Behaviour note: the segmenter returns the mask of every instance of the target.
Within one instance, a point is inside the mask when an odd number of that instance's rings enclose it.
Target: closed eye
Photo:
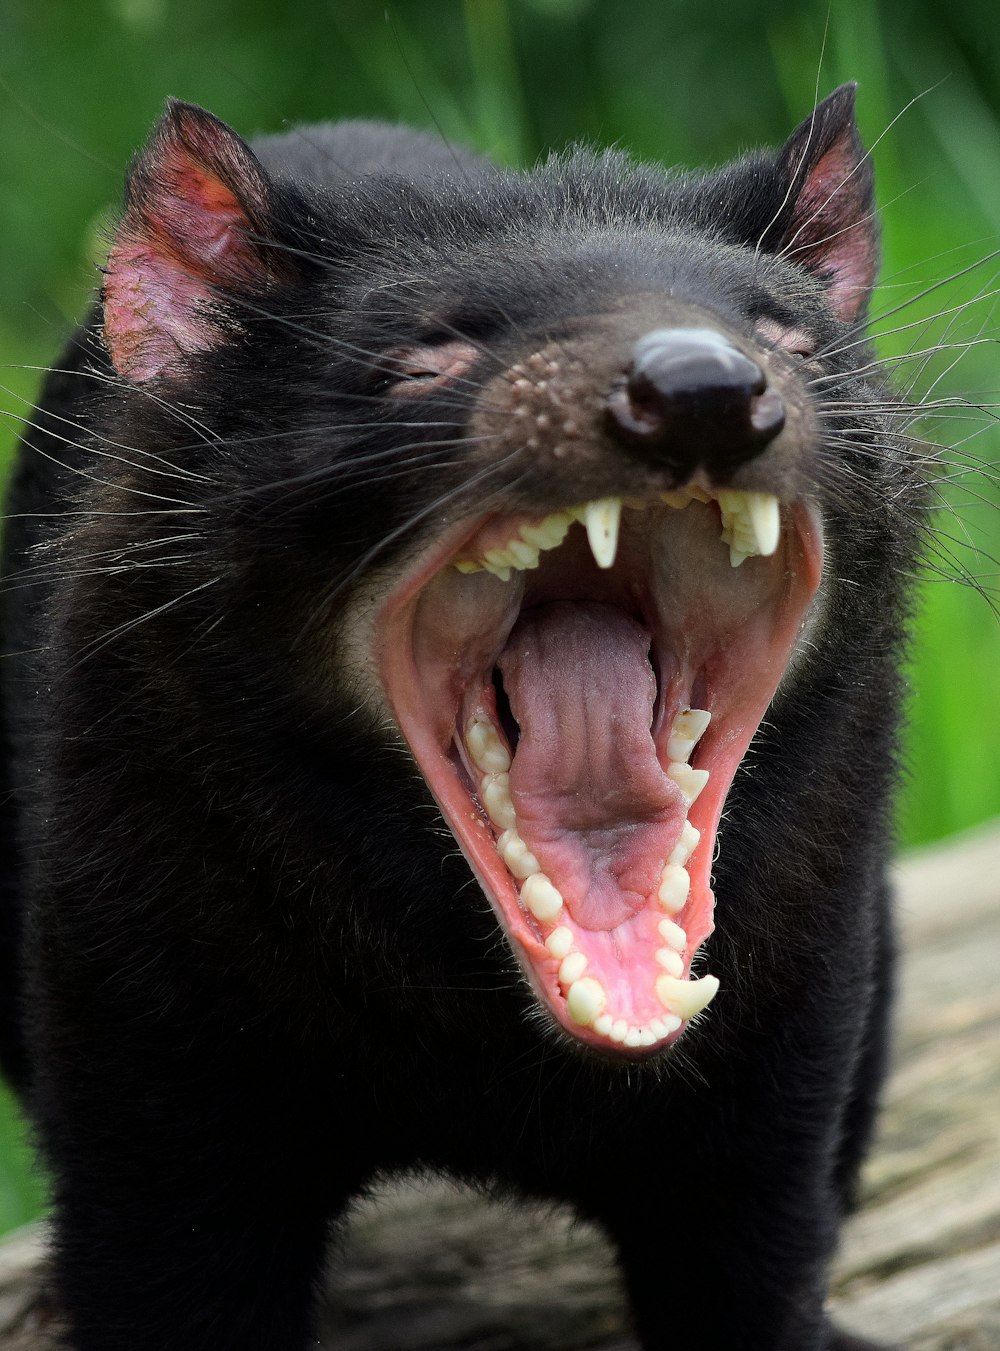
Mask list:
[[[392,398],[408,398],[419,397],[432,389],[450,385],[460,380],[473,365],[479,354],[478,350],[470,341],[454,340],[439,344],[426,344],[392,349],[382,355],[379,370],[386,382],[386,393]]]

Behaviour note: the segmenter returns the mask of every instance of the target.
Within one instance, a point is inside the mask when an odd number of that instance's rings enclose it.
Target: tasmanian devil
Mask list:
[[[411,131],[354,122],[246,143],[204,110],[172,102],[132,167],[97,309],[50,376],[23,443],[9,502],[3,613],[5,1063],[24,1094],[54,1181],[53,1285],[76,1351],[282,1351],[305,1346],[330,1227],[374,1178],[416,1168],[571,1204],[606,1228],[619,1252],[643,1348],[845,1351],[823,1314],[828,1262],[868,1138],[884,1056],[891,953],[885,878],[906,601],[924,473],[874,363],[864,324],[878,253],[870,170],[846,85],[819,105],[778,153],[753,153],[709,174],[666,173],[613,152],[575,151],[517,173]]]

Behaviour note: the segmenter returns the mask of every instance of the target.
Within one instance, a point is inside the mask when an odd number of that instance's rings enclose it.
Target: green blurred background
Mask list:
[[[0,415],[0,469],[6,465],[41,374],[87,303],[108,221],[119,199],[121,173],[169,93],[202,103],[246,134],[324,118],[375,116],[424,125],[518,165],[577,139],[618,144],[663,163],[713,164],[755,144],[780,142],[810,110],[818,79],[821,96],[846,79],[859,80],[859,121],[875,157],[884,227],[883,285],[874,312],[904,309],[882,320],[882,352],[900,356],[899,380],[918,395],[991,404],[1000,389],[1000,367],[992,293],[1000,284],[1000,262],[987,262],[921,298],[921,292],[1000,249],[1000,31],[993,4],[975,0],[894,4],[872,0],[831,0],[831,5],[737,0],[399,0],[389,5],[350,0],[0,0]],[[994,716],[1000,666],[1000,626],[994,613],[1000,536],[996,471],[1000,450],[993,414],[952,407],[926,420],[921,431],[946,446],[941,473],[947,503],[937,521],[935,555],[925,580],[912,669],[911,727],[900,831],[904,844],[924,843],[1000,812],[1000,720]],[[36,1214],[42,1197],[8,1100],[0,1094],[0,1233]],[[912,356],[943,340],[950,347],[928,360]]]

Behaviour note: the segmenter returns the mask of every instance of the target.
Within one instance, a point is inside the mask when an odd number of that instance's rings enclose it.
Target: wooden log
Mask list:
[[[903,950],[895,1070],[888,1087],[878,1145],[866,1170],[862,1209],[849,1225],[835,1272],[831,1307],[844,1325],[869,1336],[906,1344],[914,1351],[996,1351],[1000,1344],[1000,829],[994,826],[907,859],[899,867],[899,915]],[[393,1186],[359,1208],[348,1231],[322,1314],[323,1346],[343,1351],[445,1351],[460,1347],[467,1351],[634,1351],[622,1290],[608,1246],[598,1233],[560,1210],[501,1205],[431,1180]],[[0,1351],[55,1351],[57,1328],[45,1294],[44,1229],[23,1230],[0,1244]]]

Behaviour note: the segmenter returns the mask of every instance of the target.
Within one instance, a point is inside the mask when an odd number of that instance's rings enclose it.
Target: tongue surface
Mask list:
[[[660,767],[650,730],[657,685],[649,660],[650,634],[618,608],[595,602],[564,601],[536,607],[521,615],[498,662],[506,694],[521,731],[509,778],[520,833],[560,892],[573,919],[584,927],[601,931],[615,927],[644,905],[657,886],[663,865],[681,831],[686,808],[679,789]]]

